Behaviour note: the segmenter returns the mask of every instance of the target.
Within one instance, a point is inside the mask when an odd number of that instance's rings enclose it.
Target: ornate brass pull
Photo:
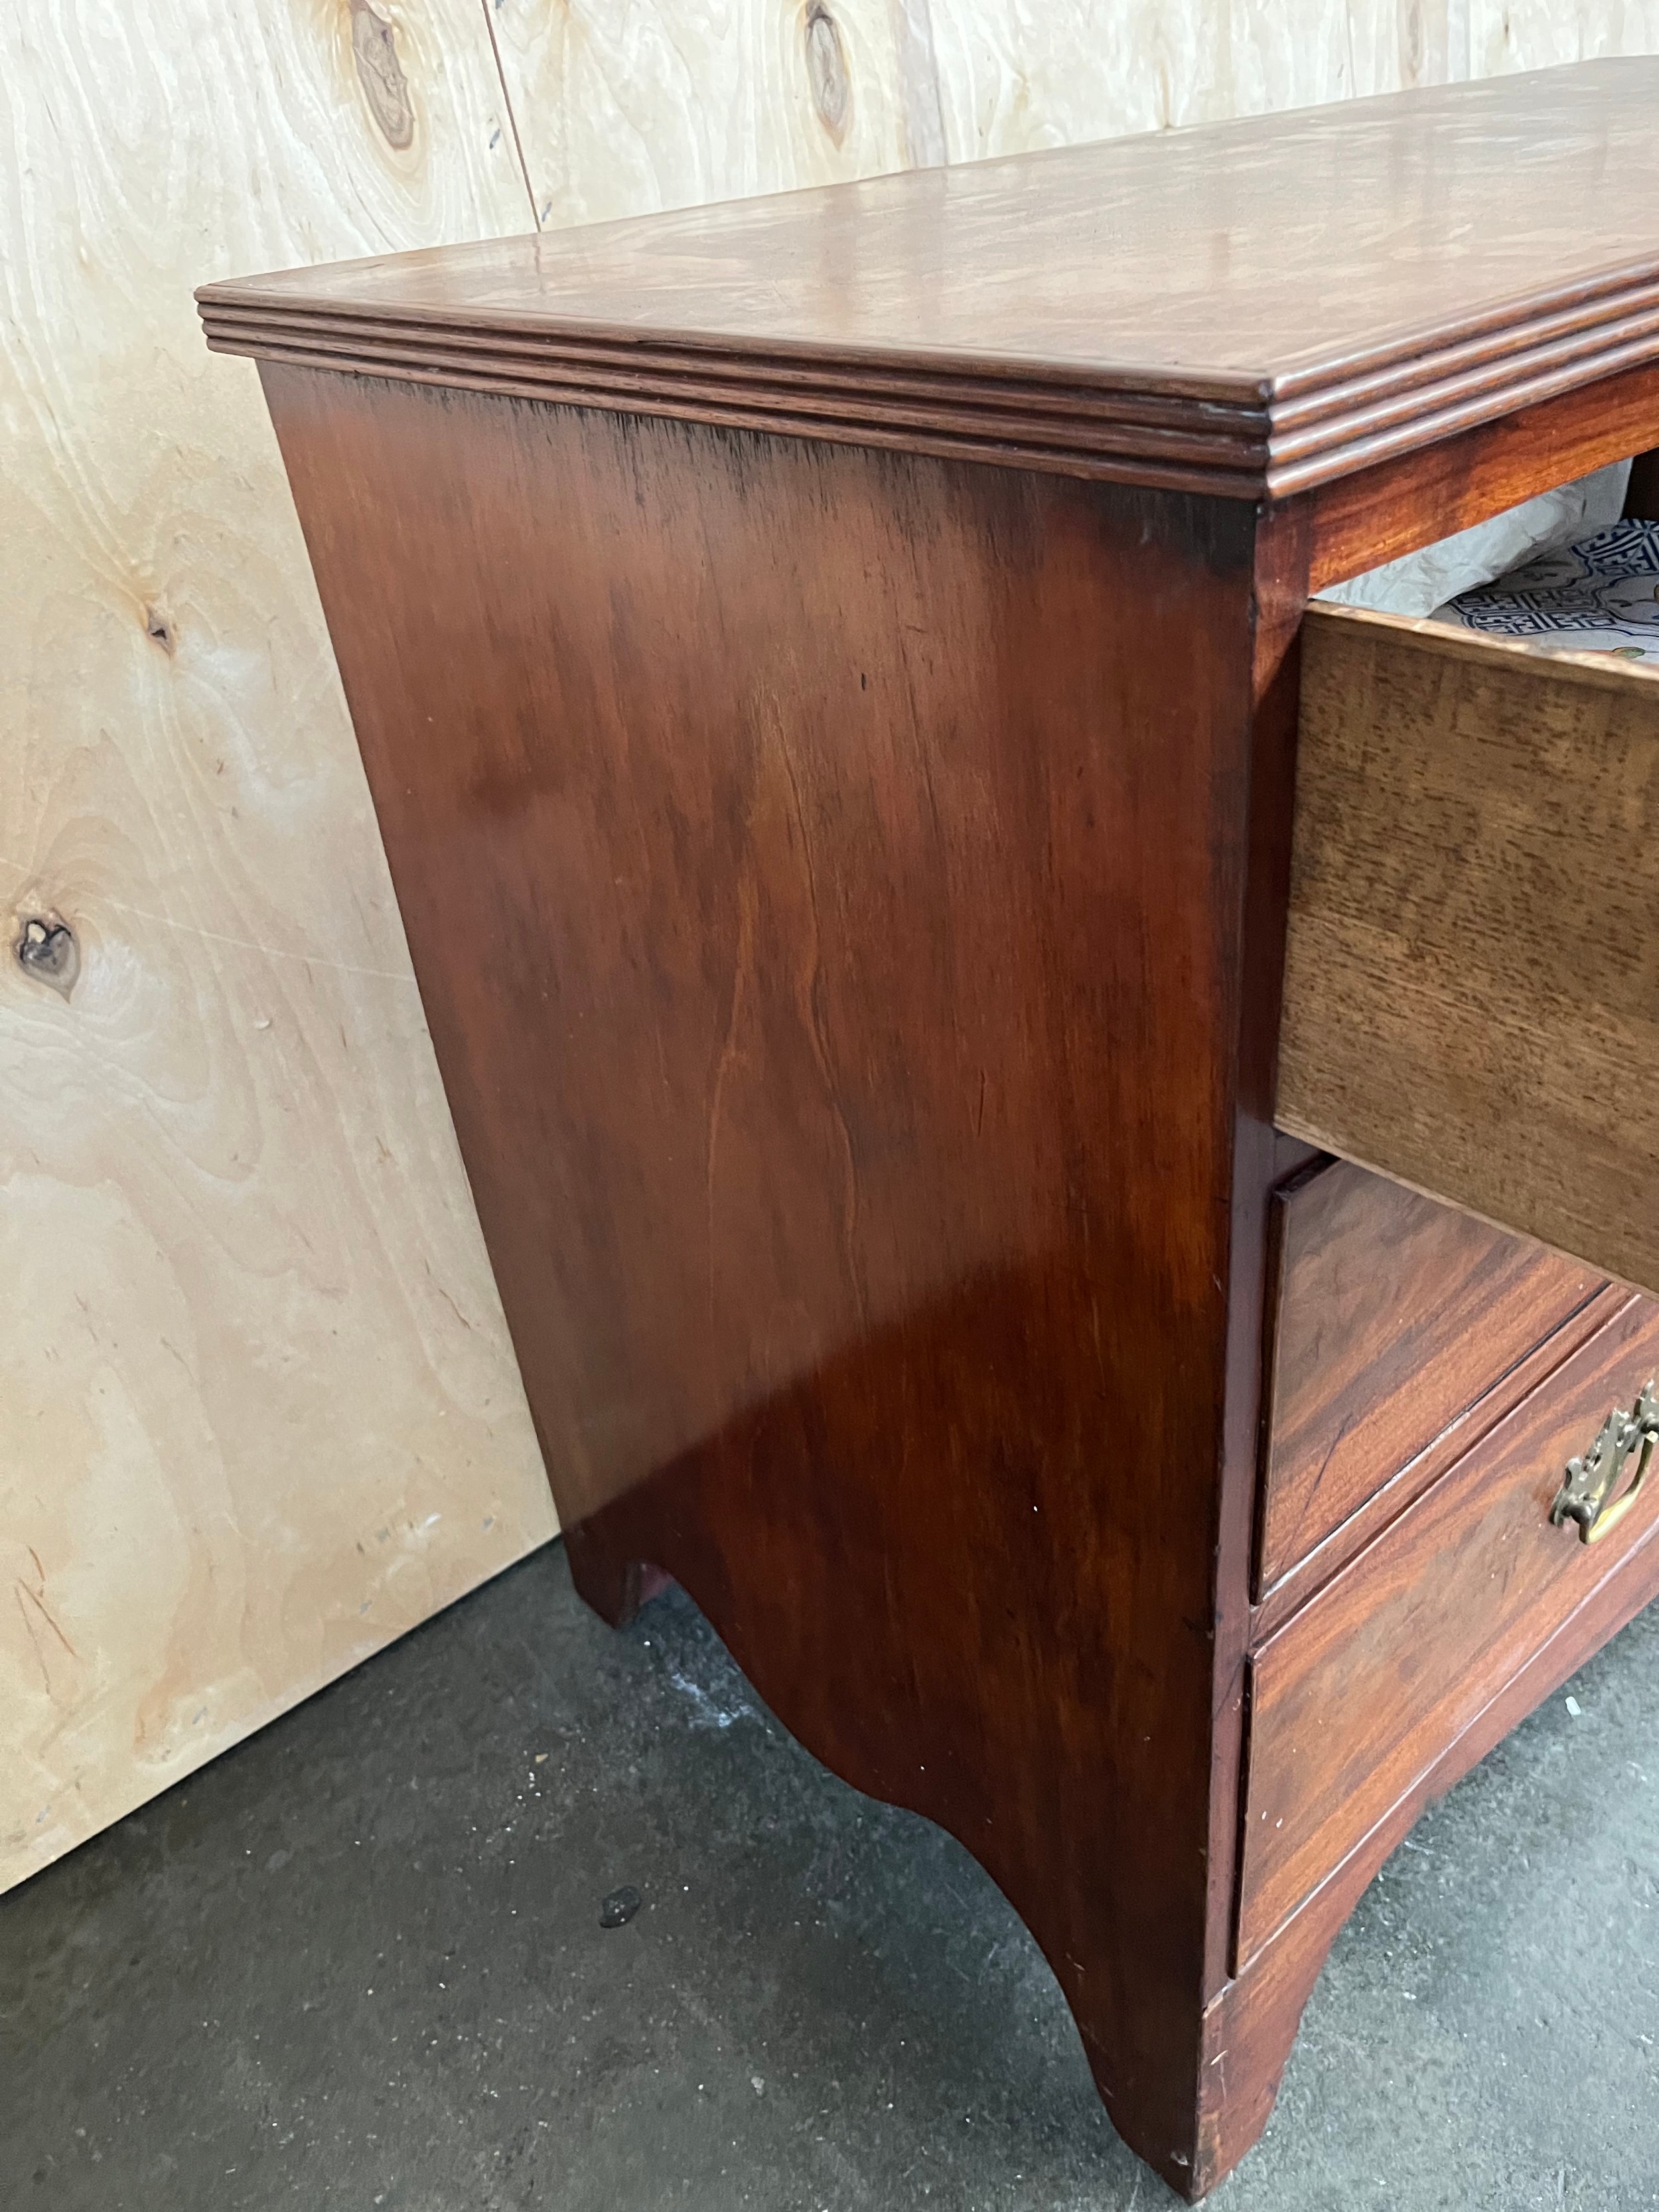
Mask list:
[[[1607,1535],[1634,1504],[1644,1482],[1659,1436],[1659,1397],[1654,1380],[1649,1380],[1630,1413],[1617,1407],[1610,1413],[1588,1453],[1571,1460],[1548,1517],[1559,1528],[1570,1521],[1577,1523],[1582,1542],[1594,1544]],[[1607,1504],[1631,1455],[1639,1443],[1640,1454],[1634,1478],[1615,1504]]]

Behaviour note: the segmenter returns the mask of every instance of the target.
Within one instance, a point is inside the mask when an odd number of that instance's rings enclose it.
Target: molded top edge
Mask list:
[[[1264,434],[1293,420],[1297,474],[1342,468],[1364,408],[1391,404],[1397,441],[1420,392],[1425,439],[1450,404],[1500,413],[1544,371],[1579,383],[1659,350],[1659,58],[1600,62],[587,226],[206,285],[198,295],[212,343],[224,350],[324,358],[383,374],[416,374],[422,346],[451,360],[459,347],[486,384],[491,362],[580,362],[583,404],[637,405],[641,371],[670,412],[677,381],[699,385],[698,412],[720,419],[709,380],[741,381],[745,404],[791,416],[803,381],[832,386],[853,412],[863,381],[889,379],[883,422],[902,428],[906,393],[999,415],[1051,404],[1113,418],[1121,402],[1154,404],[1158,419],[1201,441],[1252,418]]]

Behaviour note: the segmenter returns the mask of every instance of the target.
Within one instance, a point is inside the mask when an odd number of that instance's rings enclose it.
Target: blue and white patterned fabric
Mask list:
[[[1436,611],[1435,619],[1548,650],[1599,653],[1659,664],[1659,522],[1626,519],[1546,553],[1490,584],[1465,592]]]

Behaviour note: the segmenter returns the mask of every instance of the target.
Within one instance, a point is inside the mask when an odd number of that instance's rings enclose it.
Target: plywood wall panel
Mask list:
[[[191,288],[216,275],[530,226],[529,200],[477,0],[408,0],[393,15],[353,1],[61,0],[6,15],[0,30],[0,435],[6,453],[0,531],[0,1887],[20,1878],[545,1538],[553,1527],[546,1489],[455,1147],[304,550],[252,368],[205,353]],[[69,994],[19,965],[9,947],[30,915],[70,924],[79,965]]]
[[[1481,75],[1534,69],[1606,56],[1646,54],[1659,52],[1659,0],[1468,0],[1474,70]]]
[[[938,157],[941,149],[924,0],[498,0],[492,19],[540,221],[550,228],[860,177]]]
[[[945,144],[953,160],[1287,108],[1462,77],[1468,73],[1467,0],[1124,0],[1110,8],[1047,7],[1039,0],[931,0],[933,40],[939,70]]]

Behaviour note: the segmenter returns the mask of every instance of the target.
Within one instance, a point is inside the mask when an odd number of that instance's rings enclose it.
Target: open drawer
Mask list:
[[[1297,790],[1276,1120],[1289,1132],[1568,1254],[1644,1291],[1659,1291],[1659,679],[1636,664],[1589,656],[1558,657],[1432,624],[1335,608],[1311,607],[1304,623]]]

